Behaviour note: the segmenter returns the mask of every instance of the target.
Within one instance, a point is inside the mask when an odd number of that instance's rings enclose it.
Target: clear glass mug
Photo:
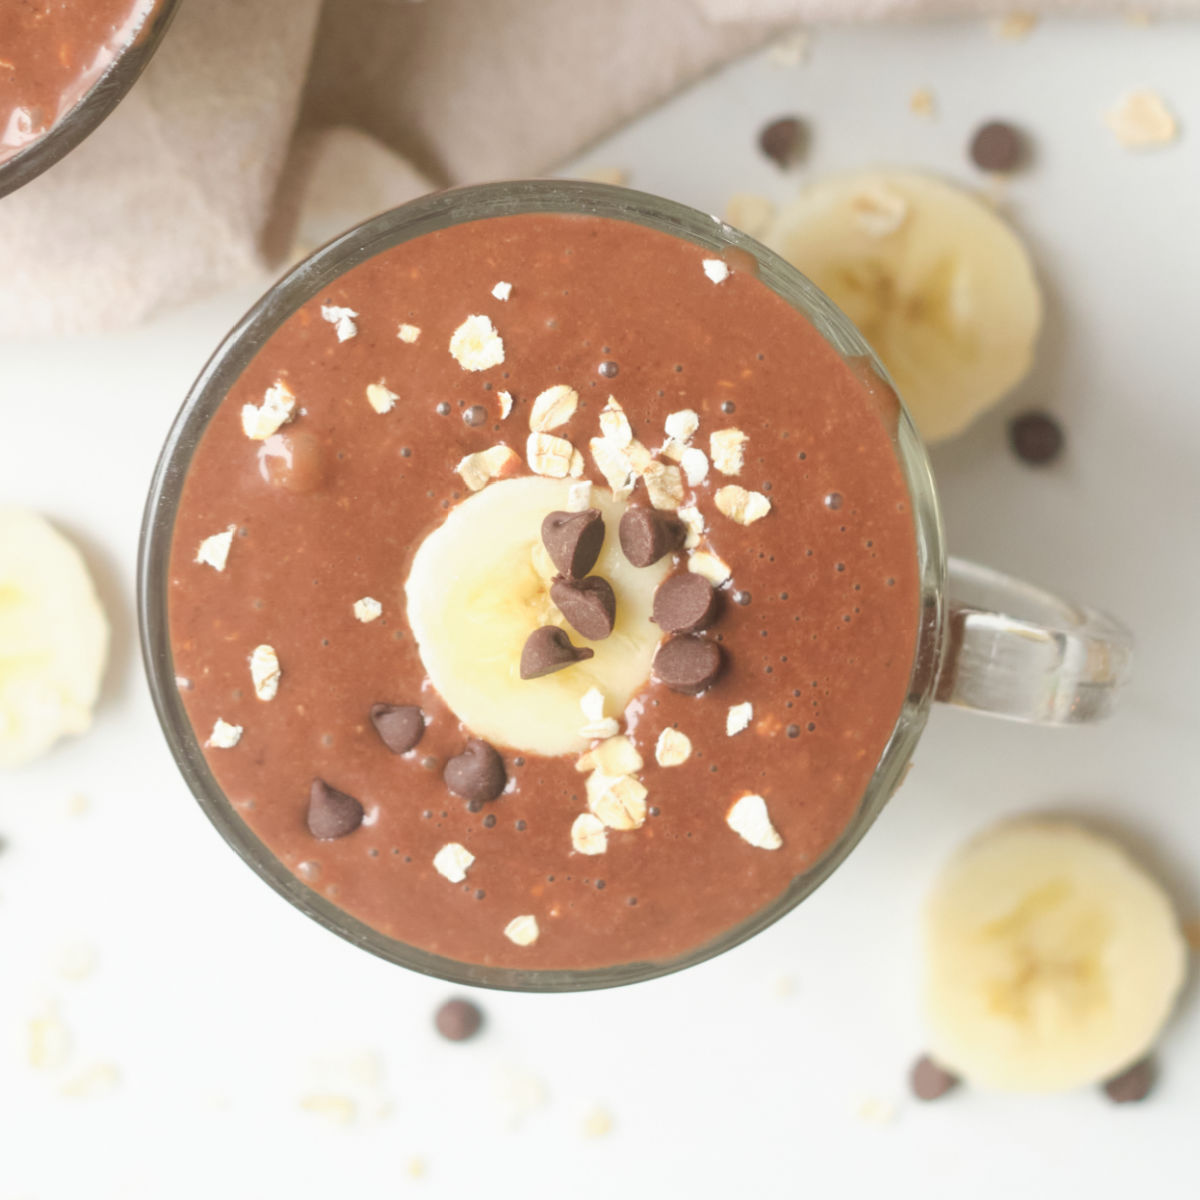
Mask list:
[[[29,182],[63,158],[93,132],[110,114],[129,91],[151,59],[177,10],[181,0],[158,0],[158,5],[147,17],[141,28],[130,44],[117,54],[104,72],[66,113],[61,116],[48,131],[13,156],[0,161],[0,198]]]
[[[564,181],[524,181],[482,185],[432,194],[366,222],[322,248],[273,286],[230,333],[200,374],[169,433],[151,485],[141,534],[138,591],[141,640],[147,674],[160,722],[180,770],[204,810],[223,837],[260,876],[300,910],[346,939],[392,962],[458,983],[526,991],[584,990],[641,981],[693,965],[737,945],[790,911],[825,880],[860,840],[903,779],[934,700],[1023,721],[1059,725],[1097,720],[1109,713],[1129,669],[1132,637],[1119,623],[1094,611],[1062,600],[991,570],[945,556],[938,500],[924,447],[903,404],[896,404],[893,443],[909,492],[915,527],[922,615],[907,697],[854,818],[826,855],[765,908],[703,946],[671,959],[586,970],[525,970],[461,963],[386,937],[344,912],[290,873],[243,822],[210,774],[178,693],[168,633],[167,572],[173,523],[190,458],[212,415],[260,347],[291,314],[352,267],[397,244],[457,223],[526,212],[579,213],[635,222],[685,239],[717,253],[742,252],[756,260],[759,279],[805,315],[832,346],[859,371],[871,371],[893,397],[884,368],[855,328],[822,292],[782,259],[744,234],[698,211],[660,198],[606,185]]]

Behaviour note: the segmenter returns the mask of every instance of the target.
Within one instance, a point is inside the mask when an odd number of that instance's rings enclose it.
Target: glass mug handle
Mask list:
[[[1090,608],[1068,602],[994,570],[952,557],[948,562],[946,644],[935,696],[941,702],[1025,722],[1058,725],[1093,722],[1109,715],[1131,668],[1133,635],[1116,620]]]

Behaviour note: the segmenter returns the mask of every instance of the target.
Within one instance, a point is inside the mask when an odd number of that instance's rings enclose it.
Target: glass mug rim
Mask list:
[[[173,423],[156,466],[145,509],[139,546],[137,594],[140,638],[144,664],[158,719],[179,770],[211,823],[241,858],[292,905],[346,940],[389,961],[454,983],[518,991],[558,992],[596,989],[649,980],[695,965],[740,944],[793,909],[833,873],[867,831],[902,780],[932,706],[945,637],[946,562],[940,513],[926,450],[902,401],[892,442],[910,499],[920,588],[917,638],[905,701],[851,821],[824,855],[766,906],[708,942],[669,959],[584,969],[524,969],[459,962],[386,936],[341,909],[293,875],[239,817],[210,772],[180,697],[173,665],[167,617],[167,574],[174,521],[191,456],[214,412],[262,346],[292,313],[353,267],[394,246],[442,228],[491,217],[533,213],[590,215],[628,221],[679,237],[717,253],[744,251],[758,262],[758,278],[806,317],[845,360],[860,360],[891,387],[885,368],[847,317],[797,269],[747,235],[698,210],[648,194],[604,184],[558,180],[526,180],[475,185],[429,194],[368,220],[337,237],[285,274],[259,299],[226,336],[198,376]]]
[[[127,94],[152,59],[182,0],[158,0],[157,7],[148,13],[143,24],[130,42],[118,52],[103,73],[71,107],[42,135],[11,157],[0,163],[0,199],[29,183],[69,154],[102,124]]]

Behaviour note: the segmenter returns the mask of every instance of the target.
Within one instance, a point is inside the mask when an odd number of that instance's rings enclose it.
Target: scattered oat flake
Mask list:
[[[504,935],[516,945],[524,947],[534,944],[539,936],[539,927],[535,915],[524,914],[513,918],[504,928]]]
[[[300,1108],[304,1111],[321,1117],[339,1126],[350,1126],[357,1120],[358,1112],[356,1103],[350,1096],[334,1093],[310,1093],[300,1099]]]
[[[519,456],[508,446],[500,444],[466,456],[454,468],[471,491],[477,491],[483,488],[487,483],[519,465],[520,461]]]
[[[641,827],[645,823],[647,790],[637,779],[627,775],[613,777],[598,770],[591,773],[586,782],[588,809],[610,829],[619,830],[633,830]]]
[[[875,1124],[889,1124],[895,1121],[897,1116],[897,1107],[889,1101],[873,1096],[862,1098],[856,1108],[856,1116],[863,1121]]]
[[[84,942],[73,942],[62,947],[57,956],[56,970],[60,977],[71,981],[78,982],[90,976],[96,969],[98,956],[94,947]]]
[[[586,721],[579,731],[582,737],[596,739],[605,739],[615,736],[619,731],[619,724],[615,719],[604,715],[606,697],[597,687],[590,687],[580,699],[580,707]]]
[[[633,431],[621,405],[610,395],[600,416],[599,421],[603,437],[619,449],[627,449],[633,441]]]
[[[811,32],[804,28],[797,28],[790,31],[774,42],[767,51],[767,61],[776,67],[790,68],[800,65],[807,60],[811,48],[812,38]]]
[[[598,437],[589,440],[589,449],[596,464],[610,488],[616,500],[625,500],[631,494],[635,480],[633,466],[627,454],[607,439]]]
[[[409,1159],[406,1168],[406,1172],[410,1178],[416,1180],[424,1177],[427,1173],[428,1168],[425,1160],[419,1157],[413,1157]]]
[[[566,511],[573,512],[582,512],[589,508],[591,504],[592,483],[588,480],[582,480],[569,485]]]
[[[684,409],[669,413],[664,422],[664,429],[667,435],[671,440],[683,443],[689,442],[699,428],[699,416],[693,409]]]
[[[205,745],[213,748],[226,749],[234,748],[240,740],[244,731],[242,726],[229,723],[220,718],[215,721],[211,734]]]
[[[558,427],[570,420],[578,405],[578,393],[568,385],[559,384],[544,390],[536,397],[530,410],[529,427],[533,432],[545,432]]]
[[[848,200],[855,223],[863,233],[873,238],[883,238],[897,232],[906,221],[909,209],[907,200],[900,193],[880,182],[875,182],[861,186]]]
[[[725,206],[724,217],[725,222],[753,237],[760,237],[768,230],[775,217],[776,206],[768,197],[755,193],[736,193],[731,195]]]
[[[54,1007],[48,1006],[28,1022],[28,1059],[31,1066],[40,1070],[54,1070],[61,1067],[68,1061],[71,1051],[71,1040],[69,1032],[60,1019]]]
[[[909,104],[910,111],[917,116],[925,118],[931,118],[935,116],[937,111],[936,100],[933,91],[925,86],[913,91],[910,97]]]
[[[397,337],[403,342],[407,344],[413,344],[417,342],[421,334],[421,329],[415,325],[404,323],[399,326]]]
[[[510,298],[513,286],[510,282],[500,281],[495,284],[491,291],[492,296],[501,301],[506,301]]]
[[[554,478],[565,478],[572,472],[574,448],[566,439],[542,432],[533,432],[528,436],[526,446],[526,458],[530,467],[536,474]]]
[[[702,267],[705,275],[715,284],[720,284],[728,278],[730,271],[727,263],[721,259],[710,259],[702,260]]]
[[[460,843],[447,843],[438,851],[433,860],[433,864],[438,873],[451,882],[458,883],[465,879],[467,871],[475,860],[475,856]]]
[[[678,466],[651,461],[643,472],[643,477],[652,506],[656,509],[671,511],[676,510],[684,502],[685,492],[682,472]]]
[[[59,1090],[64,1097],[82,1099],[92,1098],[110,1093],[118,1087],[121,1078],[119,1069],[114,1063],[105,1062],[93,1064],[65,1082]]]
[[[762,796],[754,794],[742,795],[731,807],[726,814],[726,821],[729,827],[753,847],[771,850],[777,849],[783,844],[782,839],[771,823],[766,804]]]
[[[384,383],[380,382],[367,385],[365,391],[367,400],[373,410],[379,414],[386,414],[393,409],[398,398],[397,394],[388,389]]]
[[[608,1135],[612,1130],[614,1122],[610,1113],[602,1108],[597,1108],[591,1111],[583,1122],[583,1133],[586,1138],[599,1138]]]
[[[767,515],[771,510],[770,501],[763,493],[749,491],[737,485],[727,485],[717,490],[714,496],[714,502],[719,511],[740,525],[749,525]]]
[[[255,693],[260,700],[269,701],[276,696],[280,682],[281,670],[277,655],[273,647],[268,644],[261,644],[255,648],[250,657],[250,670]]]
[[[709,461],[707,455],[697,447],[689,447],[684,450],[680,459],[680,465],[689,486],[696,487],[707,478],[709,467]]]
[[[721,559],[711,552],[697,550],[690,554],[688,560],[688,569],[706,579],[715,587],[719,587],[731,577],[732,573],[731,568]]]
[[[195,562],[209,565],[219,572],[224,572],[236,527],[236,525],[230,524],[225,531],[208,537],[202,540],[198,548],[195,558]]]
[[[727,475],[737,475],[741,473],[744,463],[745,445],[749,438],[740,429],[728,428],[713,432],[709,438],[711,463],[720,472]]]
[[[1144,89],[1126,93],[1106,115],[1107,124],[1122,146],[1132,149],[1150,148],[1172,143],[1178,135],[1177,122],[1159,95],[1152,90]]]
[[[355,337],[358,331],[355,321],[359,314],[348,307],[333,305],[321,305],[321,318],[334,326],[338,342],[344,342]]]
[[[1015,11],[998,18],[990,22],[990,28],[994,36],[1007,40],[1022,40],[1032,33],[1038,22],[1038,17],[1030,12]]]
[[[504,363],[504,343],[488,316],[481,314],[469,316],[454,332],[449,343],[450,353],[465,371],[481,371]]]
[[[597,855],[607,852],[607,836],[606,827],[600,819],[591,813],[583,813],[576,817],[571,827],[571,837],[573,849],[577,852],[586,855]]]
[[[500,417],[502,420],[507,418],[511,413],[514,401],[511,393],[506,390],[498,392],[498,396],[500,407]]]
[[[278,380],[265,392],[263,401],[260,405],[244,404],[241,413],[241,420],[244,433],[253,440],[264,440],[272,435],[285,423],[292,419],[295,406],[295,396],[282,380]]]
[[[703,517],[699,509],[694,505],[688,505],[679,508],[676,512],[676,516],[683,521],[687,529],[687,534],[684,544],[684,548],[690,550],[699,545],[705,526]]]
[[[383,609],[382,604],[375,598],[366,596],[353,603],[353,613],[356,619],[363,623],[369,623],[377,619],[382,615]]]
[[[655,750],[655,759],[660,766],[667,767],[679,765],[687,761],[692,751],[692,744],[690,739],[680,731],[671,727],[663,728],[657,740]]]
[[[728,710],[726,721],[726,730],[727,736],[733,736],[745,730],[749,725],[753,717],[753,707],[750,701],[731,706]]]
[[[615,735],[603,741],[590,752],[591,764],[603,773],[614,776],[619,775],[634,774],[643,768],[643,759],[630,739],[623,735]]]

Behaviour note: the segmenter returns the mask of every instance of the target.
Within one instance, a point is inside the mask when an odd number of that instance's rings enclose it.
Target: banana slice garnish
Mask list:
[[[1028,252],[1013,230],[985,203],[967,191],[932,177],[906,171],[872,171],[835,176],[812,185],[782,211],[762,239],[804,273],[847,314],[882,360],[926,441],[937,442],[958,433],[1024,378],[1030,366],[1044,308]]]
[[[0,768],[20,766],[45,753],[61,736],[83,732],[90,724],[107,655],[109,629],[90,576],[79,551],[36,512],[5,507],[0,510]]]
[[[545,755],[577,754],[590,744],[580,731],[587,721],[579,702],[594,687],[604,696],[606,717],[618,716],[647,681],[660,633],[650,619],[655,589],[672,567],[670,555],[650,568],[633,568],[620,550],[616,526],[625,507],[602,488],[591,489],[590,505],[600,510],[606,525],[604,546],[592,573],[609,581],[618,599],[614,632],[604,640],[590,641],[570,630],[573,643],[591,648],[595,656],[550,675],[522,681],[518,671],[524,643],[533,630],[548,623],[568,628],[548,594],[555,570],[541,543],[541,523],[549,512],[568,509],[573,481],[524,476],[495,482],[460,503],[418,548],[406,586],[407,613],[429,680],[458,718],[475,735],[499,746]]]
[[[998,827],[969,844],[949,863],[931,896],[926,915],[926,997],[934,1060],[979,1087],[1023,1091],[1056,1091],[1097,1084],[1142,1058],[1155,1042],[1176,1001],[1185,976],[1186,946],[1166,892],[1111,840],[1067,822],[1023,820]]]

